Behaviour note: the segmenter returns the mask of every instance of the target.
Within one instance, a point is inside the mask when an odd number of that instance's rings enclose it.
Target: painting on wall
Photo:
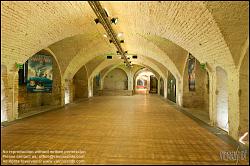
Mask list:
[[[33,55],[28,61],[28,67],[27,86],[27,91],[30,92],[52,92],[52,57],[47,55],[37,54]]]
[[[195,91],[195,69],[196,61],[195,57],[194,57],[190,54],[189,53],[188,68],[188,73],[189,79],[188,77],[189,81],[188,79],[189,83],[189,91]]]

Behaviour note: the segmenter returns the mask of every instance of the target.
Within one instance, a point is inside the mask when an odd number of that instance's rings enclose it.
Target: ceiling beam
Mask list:
[[[113,29],[111,25],[110,21],[105,12],[99,1],[88,1],[88,2],[92,9],[94,11],[100,22],[103,26],[108,35],[112,41],[123,58],[125,63],[126,63],[129,68],[131,66],[129,61],[125,54],[126,54],[125,52],[121,46],[120,41],[117,37],[117,35],[115,31]]]

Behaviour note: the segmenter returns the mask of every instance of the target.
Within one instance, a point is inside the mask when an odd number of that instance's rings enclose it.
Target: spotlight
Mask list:
[[[124,40],[121,40],[120,43],[124,43]]]
[[[109,37],[105,34],[102,35],[106,38]]]
[[[111,18],[110,22],[111,20],[111,23],[116,24],[118,23],[118,18],[117,17],[115,18]]]
[[[97,18],[94,20],[96,24],[97,24],[101,21]]]
[[[122,37],[123,35],[123,33],[121,32],[117,34],[117,37]]]
[[[132,57],[133,59],[137,59],[137,55],[133,55]]]
[[[129,53],[127,52],[129,51],[125,51],[125,54]]]
[[[112,43],[113,42],[110,38],[109,42]]]

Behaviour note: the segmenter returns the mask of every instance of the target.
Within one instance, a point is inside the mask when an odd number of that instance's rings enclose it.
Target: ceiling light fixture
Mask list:
[[[123,33],[121,32],[117,34],[117,37],[122,37],[123,35]]]
[[[111,24],[112,23],[116,25],[118,22],[118,18],[117,17],[115,18],[111,18],[110,22],[111,20]]]
[[[102,35],[106,38],[109,37],[105,34]]]
[[[100,23],[100,20],[97,18],[94,20],[96,24]]]
[[[120,40],[120,43],[124,43],[124,40]]]

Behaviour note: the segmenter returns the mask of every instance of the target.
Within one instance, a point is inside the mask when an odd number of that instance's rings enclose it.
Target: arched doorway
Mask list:
[[[149,69],[145,68],[144,68],[140,70],[134,75],[135,82],[134,80],[135,88],[135,93],[138,94],[142,94],[157,93],[158,82],[157,78],[156,78],[154,73],[152,73]]]
[[[226,71],[220,67],[216,67],[216,99],[217,121],[217,126],[222,129],[228,132],[229,131],[228,116],[228,87],[227,82],[228,80]]]

